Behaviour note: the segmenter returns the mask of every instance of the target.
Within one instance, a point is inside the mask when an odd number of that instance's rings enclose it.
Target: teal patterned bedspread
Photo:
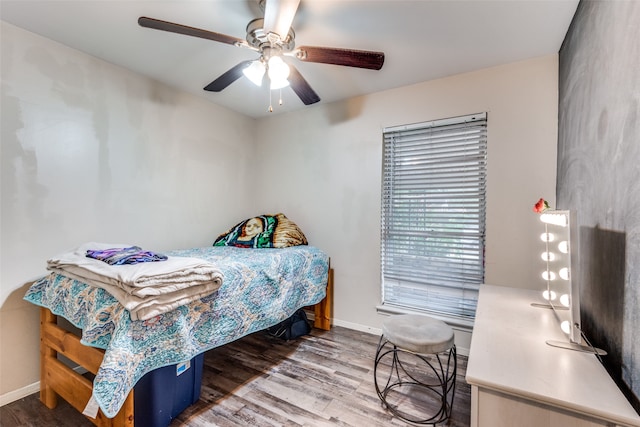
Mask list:
[[[209,247],[163,252],[168,255],[194,257],[204,259],[217,265],[224,274],[223,284],[218,291],[202,299],[146,321],[132,321],[128,312],[108,293],[102,289],[53,273],[37,281],[29,288],[24,299],[34,304],[49,308],[55,315],[61,315],[82,330],[81,342],[85,345],[105,349],[105,356],[94,382],[93,394],[104,414],[110,418],[116,415],[130,391],[144,374],[157,368],[186,361],[205,351],[274,325],[292,315],[298,308],[318,303],[325,297],[329,263],[329,257],[317,248],[310,246],[297,246],[283,249],[254,249],[230,247]]]

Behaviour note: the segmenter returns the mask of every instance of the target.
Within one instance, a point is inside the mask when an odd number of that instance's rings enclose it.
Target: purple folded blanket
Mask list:
[[[135,264],[147,262],[167,261],[167,256],[162,254],[156,253],[149,251],[145,251],[141,248],[137,246],[130,246],[132,247],[118,248],[112,248],[100,250],[92,250],[90,249],[86,251],[86,257],[96,259],[107,263],[111,265],[116,265]]]

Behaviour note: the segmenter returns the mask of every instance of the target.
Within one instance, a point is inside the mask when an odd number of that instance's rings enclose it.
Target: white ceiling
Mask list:
[[[558,52],[577,6],[577,0],[302,0],[293,24],[297,45],[322,46],[381,51],[386,54],[383,69],[376,71],[316,63],[305,63],[290,59],[325,103],[456,74]],[[0,0],[0,18],[10,23],[201,97],[252,117],[268,116],[269,92],[266,87],[258,88],[243,77],[219,93],[205,92],[202,88],[240,61],[257,58],[257,52],[213,41],[139,27],[137,23],[138,16],[146,16],[243,38],[247,22],[262,15],[256,0],[13,0]],[[282,91],[284,106],[279,106],[274,98],[274,113],[306,108],[289,87]]]

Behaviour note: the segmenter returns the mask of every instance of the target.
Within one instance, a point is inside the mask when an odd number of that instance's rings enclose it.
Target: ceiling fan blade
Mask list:
[[[383,65],[385,56],[383,52],[366,51],[360,50],[322,47],[306,46],[302,46],[295,50],[295,55],[300,61],[319,63],[323,63],[361,68],[376,70],[380,70]]]
[[[220,92],[234,82],[239,78],[243,76],[243,70],[253,62],[253,60],[248,60],[240,63],[230,69],[220,76],[215,80],[205,87],[204,86],[204,90],[216,92]]]
[[[238,46],[243,46],[248,44],[245,40],[230,36],[206,30],[196,28],[175,23],[146,17],[140,17],[138,20],[139,25],[143,27],[166,31],[201,38]]]
[[[283,41],[287,36],[300,2],[300,0],[266,0],[264,19],[264,30],[265,34],[269,34],[271,32],[279,35]]]
[[[293,90],[305,105],[310,105],[319,102],[320,98],[300,73],[294,66],[290,65],[289,64],[290,72],[288,79],[290,85]]]

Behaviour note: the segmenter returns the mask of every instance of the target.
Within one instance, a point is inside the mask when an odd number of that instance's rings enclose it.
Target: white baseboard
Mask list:
[[[0,396],[0,407],[8,404],[31,395],[40,391],[40,380],[34,383],[16,390],[11,391]],[[73,369],[81,375],[87,372],[87,370],[80,366],[77,366]]]
[[[382,331],[381,329],[367,326],[355,323],[345,321],[337,319],[332,319],[332,325],[343,327],[361,332],[369,333],[375,335],[381,335]]]
[[[11,391],[7,393],[0,395],[0,407],[28,396],[37,392],[40,390],[40,381],[29,385],[16,390]]]
[[[471,334],[469,330],[465,328],[459,328],[455,326],[451,326],[454,330],[456,341],[456,349],[458,354],[468,357],[469,353],[470,341]],[[376,335],[381,335],[382,331],[381,329],[344,321],[337,319],[332,319],[332,325],[343,327],[362,332],[370,333]]]

